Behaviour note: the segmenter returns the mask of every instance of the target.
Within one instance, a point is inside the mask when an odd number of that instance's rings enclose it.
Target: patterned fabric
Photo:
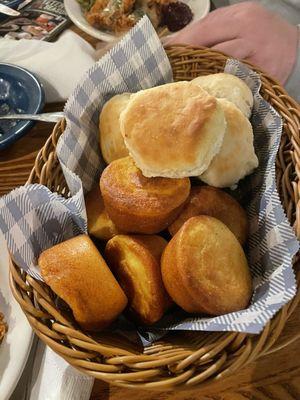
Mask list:
[[[88,71],[68,101],[65,108],[67,127],[60,139],[57,148],[58,156],[72,196],[67,200],[40,185],[28,185],[15,190],[0,200],[0,228],[4,233],[9,249],[18,265],[35,277],[40,279],[37,266],[37,258],[41,251],[70,237],[86,231],[86,216],[83,196],[98,180],[104,165],[99,152],[98,123],[99,113],[104,103],[115,94],[135,91],[172,81],[172,73],[170,64],[157,36],[148,18],[144,17],[116,46]],[[249,309],[213,318],[190,317],[181,311],[167,315],[150,331],[138,330],[145,337],[155,339],[167,330],[236,331],[254,333],[259,333],[270,318],[287,302],[294,296],[296,289],[295,280],[292,268],[292,259],[299,247],[298,243],[283,211],[277,192],[275,180],[275,159],[279,144],[282,127],[282,120],[272,107],[259,96],[260,83],[259,76],[236,60],[228,60],[225,70],[243,79],[252,90],[255,98],[252,120],[254,131],[256,152],[260,163],[259,168],[250,176],[244,179],[233,193],[246,208],[250,222],[250,235],[246,251],[253,276],[255,290]],[[119,327],[117,322],[115,328],[119,330],[125,327],[121,321]]]
[[[291,260],[299,248],[299,244],[285,215],[277,192],[275,176],[275,161],[282,130],[282,122],[280,117],[274,109],[259,95],[260,85],[259,76],[237,60],[232,59],[227,61],[225,72],[233,74],[245,81],[252,91],[254,96],[254,105],[251,120],[254,132],[254,142],[255,150],[259,160],[259,168],[250,176],[241,181],[237,190],[231,193],[245,206],[249,220],[249,236],[247,246],[247,256],[253,278],[254,292],[251,303],[247,310],[232,313],[212,318],[188,318],[180,311],[177,316],[160,321],[156,328],[171,330],[235,331],[251,333],[259,333],[265,325],[276,312],[295,295],[296,289],[295,277],[291,265]],[[156,331],[154,335],[145,334],[152,340],[160,335]]]
[[[100,173],[104,166],[103,162],[99,163],[101,158],[99,146],[98,127],[99,113],[105,102],[115,95],[126,92],[136,92],[140,90],[159,85],[172,81],[172,73],[169,61],[148,18],[143,18],[117,45],[89,70],[84,80],[77,88],[66,104],[65,111],[67,122],[67,127],[64,135],[60,138],[57,149],[59,160],[64,167],[64,171],[68,185],[72,194],[77,193],[78,181],[68,172],[68,168],[82,178],[83,188],[87,191],[98,181]]]
[[[0,199],[0,228],[3,233],[7,243],[8,248],[16,264],[26,271],[35,278],[42,280],[37,265],[37,259],[42,250],[44,250],[62,241],[82,233],[87,233],[87,227],[86,216],[82,186],[76,195],[69,199],[66,199],[52,192],[43,185],[35,184],[33,185],[26,185],[16,189]]]
[[[83,193],[89,190],[98,180],[104,164],[101,158],[99,147],[98,126],[99,112],[106,101],[117,93],[131,92],[172,81],[172,73],[170,63],[150,22],[147,18],[143,18],[116,46],[88,71],[68,101],[64,110],[67,121],[67,128],[58,143],[57,152],[72,198],[66,199],[49,191],[46,187],[39,185],[27,185],[16,189],[6,196],[0,199],[0,228],[3,232],[10,251],[16,263],[23,269],[36,278],[42,280],[37,265],[37,259],[41,251],[81,233],[87,233],[86,216]]]

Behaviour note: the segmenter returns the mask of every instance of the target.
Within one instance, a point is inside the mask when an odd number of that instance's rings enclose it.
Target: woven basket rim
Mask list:
[[[166,344],[164,339],[146,348],[143,353],[126,342],[124,346],[118,345],[118,339],[106,338],[104,334],[99,341],[73,326],[69,319],[64,317],[55,306],[48,288],[19,269],[10,258],[10,285],[14,296],[19,303],[35,332],[42,340],[74,367],[82,372],[94,377],[119,386],[151,390],[174,389],[187,390],[222,379],[238,370],[241,366],[253,361],[265,354],[276,351],[276,342],[287,320],[300,300],[299,284],[296,297],[279,312],[266,326],[260,335],[255,336],[233,332],[219,333],[199,333],[196,343],[185,347],[169,340]],[[265,96],[272,100],[272,105],[282,114],[284,110],[284,140],[279,159],[279,186],[284,188],[281,194],[288,218],[293,222],[296,233],[300,238],[300,189],[298,182],[300,171],[300,140],[299,136],[300,118],[300,106],[286,92],[278,82],[250,63],[245,63],[260,73]],[[55,126],[52,134],[37,156],[35,165],[27,183],[40,182],[49,187],[63,187],[66,183],[61,175],[55,150],[57,142],[65,127],[65,120]],[[222,53],[201,47],[185,46],[168,46],[166,50],[172,65],[174,74],[180,80],[181,74],[188,73],[199,64],[199,60],[209,68],[218,68],[225,63],[227,56]],[[280,348],[299,338],[300,334],[280,346]],[[296,277],[299,283],[300,273]]]

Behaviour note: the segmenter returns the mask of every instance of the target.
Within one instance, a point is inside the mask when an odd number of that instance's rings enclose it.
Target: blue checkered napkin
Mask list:
[[[58,156],[72,196],[69,200],[52,193],[41,185],[30,185],[17,189],[0,200],[0,228],[4,233],[10,250],[17,263],[33,276],[40,278],[36,264],[37,257],[42,250],[79,233],[86,232],[86,219],[83,192],[88,191],[99,178],[103,165],[99,151],[98,134],[98,121],[99,113],[104,103],[116,93],[131,92],[172,81],[171,65],[148,18],[144,17],[116,46],[88,71],[68,101],[65,108],[67,123],[66,132],[61,136],[57,148]],[[167,330],[235,331],[258,333],[272,316],[295,295],[295,281],[291,265],[292,258],[298,249],[298,243],[285,216],[277,193],[275,181],[275,159],[279,144],[282,127],[281,117],[258,94],[260,86],[259,78],[254,72],[235,60],[230,60],[226,66],[226,71],[238,76],[246,82],[254,93],[255,101],[252,120],[255,140],[255,147],[260,163],[259,168],[252,175],[241,182],[236,192],[242,192],[250,221],[250,235],[247,254],[254,278],[255,291],[250,307],[246,310],[214,318],[192,318],[181,312],[166,316],[151,332],[149,328],[147,337],[153,340]]]
[[[172,71],[169,61],[153,27],[148,18],[144,17],[117,45],[89,70],[85,77],[68,100],[65,109],[67,121],[67,127],[64,135],[60,139],[57,147],[57,151],[71,194],[76,193],[77,186],[71,171],[80,177],[85,191],[89,190],[97,181],[104,165],[98,162],[101,158],[99,147],[98,126],[99,114],[104,104],[113,96],[120,93],[137,91],[172,81]]]
[[[62,136],[57,147],[58,156],[72,196],[67,200],[51,192],[45,187],[41,185],[28,185],[15,190],[0,200],[0,228],[3,232],[10,251],[18,265],[37,279],[41,279],[37,266],[37,258],[41,251],[69,238],[87,231],[86,216],[83,193],[83,187],[87,192],[98,179],[103,166],[99,150],[98,127],[98,119],[101,108],[108,99],[116,94],[126,92],[134,92],[139,90],[172,81],[171,66],[158,38],[149,20],[145,17],[107,54],[87,72],[67,102],[65,109],[67,124],[66,132]]]
[[[41,280],[39,270],[36,265],[37,258],[41,251],[52,246],[57,243],[82,233],[86,233],[87,229],[86,218],[82,187],[80,187],[76,195],[71,198],[67,199],[52,192],[43,185],[36,184],[34,185],[26,185],[14,190],[4,197],[0,198],[0,228],[3,233],[7,243],[8,248],[15,262],[32,276]]]
[[[251,121],[254,132],[254,142],[255,150],[259,160],[259,167],[253,174],[239,183],[239,192],[243,194],[242,202],[246,205],[247,214],[249,219],[250,231],[248,242],[247,256],[254,281],[254,293],[250,307],[246,310],[212,318],[187,318],[182,312],[160,321],[156,328],[168,330],[237,331],[251,333],[259,333],[276,312],[296,294],[296,284],[292,266],[292,258],[299,249],[299,244],[287,219],[283,210],[276,187],[275,172],[275,161],[280,142],[282,127],[282,120],[275,110],[259,95],[260,83],[259,76],[237,60],[228,60],[224,71],[237,76],[246,82],[254,94],[254,106]],[[151,340],[157,337],[157,330],[151,335]],[[149,332],[144,336],[148,337]]]

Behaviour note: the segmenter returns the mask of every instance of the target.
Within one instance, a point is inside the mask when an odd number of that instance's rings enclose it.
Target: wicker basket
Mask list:
[[[276,342],[287,320],[295,308],[300,298],[299,289],[295,298],[280,311],[266,326],[260,335],[250,335],[238,333],[176,332],[168,334],[164,339],[144,349],[138,348],[122,336],[102,334],[89,335],[79,329],[69,313],[59,311],[56,305],[54,293],[44,284],[34,279],[21,270],[10,261],[11,271],[10,282],[13,293],[27,317],[36,334],[57,353],[77,369],[95,378],[124,387],[148,389],[188,389],[222,379],[262,356],[288,344],[287,342],[276,347]],[[299,180],[300,170],[300,110],[298,104],[290,98],[277,82],[251,65],[253,69],[261,73],[262,85],[261,94],[282,116],[284,123],[284,130],[277,158],[277,184],[283,204],[290,222],[294,227],[298,237],[300,237],[300,208],[299,204],[300,188]],[[172,47],[167,49],[176,80],[188,80],[200,75],[219,72],[223,70],[227,58],[223,54],[205,49],[196,49],[184,47]],[[31,183],[40,182],[52,190],[67,195],[68,191],[56,154],[56,144],[65,127],[63,120],[55,128],[51,136],[38,155],[29,179]],[[298,338],[293,336],[288,343]],[[298,284],[300,279],[298,272]]]

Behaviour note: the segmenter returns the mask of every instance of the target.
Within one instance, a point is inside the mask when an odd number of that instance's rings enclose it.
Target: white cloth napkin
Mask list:
[[[46,102],[62,102],[66,101],[83,75],[96,61],[96,52],[91,45],[74,32],[66,30],[56,42],[52,43],[35,40],[22,39],[17,41],[10,39],[0,39],[0,62],[4,62],[18,65],[27,69],[36,75],[44,86],[46,98]],[[88,400],[93,386],[93,379],[82,374],[73,368],[40,341],[36,341],[32,348],[30,356],[18,385],[10,400]]]
[[[30,400],[84,400],[88,400],[90,396],[94,379],[80,373],[55,354],[50,348],[46,346],[40,341],[37,348],[31,381]]]
[[[51,349],[36,338],[32,347],[31,353],[21,378],[10,400],[89,400],[93,385],[94,379],[82,374],[68,364],[60,357],[55,354]]]
[[[51,43],[38,40],[29,40],[25,39],[17,40],[0,38],[0,62],[4,62],[18,65],[27,69],[36,75],[40,80],[44,87],[46,96],[46,102],[61,102],[66,101],[83,75],[85,71],[91,67],[96,60],[96,53],[92,46],[77,34],[69,30],[65,30],[56,42]]]

